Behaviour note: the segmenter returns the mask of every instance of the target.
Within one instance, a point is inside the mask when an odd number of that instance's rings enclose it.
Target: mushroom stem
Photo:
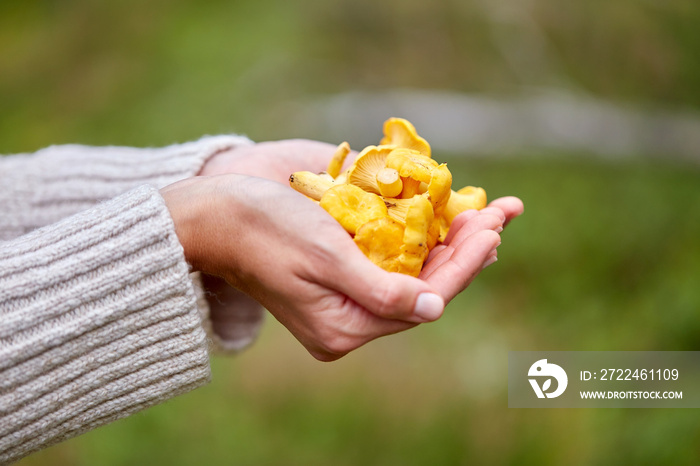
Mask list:
[[[342,184],[329,189],[322,197],[319,205],[338,221],[350,235],[355,235],[358,228],[367,222],[388,216],[387,207],[379,196],[375,194],[367,192],[356,186],[349,184]]]
[[[324,171],[319,173],[318,176],[329,182],[333,184],[335,184],[336,180],[335,177],[334,177],[327,172]]]
[[[328,166],[327,173],[334,178],[338,177],[341,172],[344,162],[351,149],[348,142],[342,142],[337,148]]]
[[[306,171],[300,171],[292,174],[289,179],[290,185],[292,188],[301,193],[314,200],[319,201],[325,192],[332,187],[334,183],[319,175]]]
[[[400,195],[403,188],[403,183],[397,170],[385,167],[378,171],[376,177],[377,184],[381,195],[385,197],[396,197]]]
[[[410,199],[417,194],[419,194],[420,190],[421,181],[415,179],[410,177],[402,177],[403,187],[401,194],[401,199]]]

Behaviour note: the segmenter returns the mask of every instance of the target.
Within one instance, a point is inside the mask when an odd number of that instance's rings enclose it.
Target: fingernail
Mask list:
[[[503,227],[501,226],[499,226],[494,229],[494,231],[497,233],[501,233],[503,231]]]
[[[492,257],[486,261],[484,263],[482,266],[482,270],[486,268],[494,263],[498,260],[497,256],[494,256]]]
[[[424,292],[418,295],[414,309],[414,315],[422,319],[427,322],[437,320],[442,314],[445,306],[444,301],[441,297],[433,293]]]

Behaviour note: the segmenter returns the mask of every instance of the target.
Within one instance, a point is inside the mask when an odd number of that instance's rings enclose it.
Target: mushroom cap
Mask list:
[[[402,268],[401,272],[414,276],[418,276],[427,257],[429,252],[428,243],[428,231],[434,219],[432,205],[424,195],[416,195],[412,199],[407,211],[405,227],[399,262]]]
[[[319,205],[323,208],[332,216],[352,235],[356,234],[358,228],[369,221],[388,216],[387,207],[378,195],[367,192],[356,186],[349,184],[342,184],[328,189],[323,195],[320,200]]]
[[[441,222],[443,217],[434,217],[433,221],[432,221],[428,230],[427,239],[428,247],[429,251],[433,249],[439,241],[443,240],[444,238],[440,236],[442,230],[442,226]]]
[[[451,173],[445,164],[441,164],[431,172],[431,178],[428,184],[428,192],[433,208],[435,216],[439,218],[448,203],[451,196],[451,191],[452,177]]]
[[[429,183],[431,179],[431,173],[433,169],[438,167],[438,163],[434,160],[423,155],[419,152],[411,149],[400,148],[391,151],[386,158],[385,163],[387,167],[396,169],[399,173],[401,177],[412,178],[420,182]]]
[[[440,240],[444,240],[450,227],[452,222],[457,215],[462,212],[473,209],[478,210],[483,209],[487,204],[487,196],[484,188],[467,186],[460,189],[456,192],[452,190],[448,201],[441,215]]]
[[[380,189],[377,183],[376,177],[378,172],[386,166],[385,163],[387,156],[395,149],[390,146],[368,146],[362,150],[347,173],[346,182],[374,194],[380,194]]]
[[[419,152],[424,156],[431,157],[431,150],[430,146],[426,140],[418,135],[416,129],[409,121],[402,118],[389,118],[383,125],[384,138],[379,143],[385,145],[394,145],[401,148],[405,148],[415,150]]]
[[[461,188],[457,191],[452,191],[444,211],[443,215],[450,224],[458,214],[466,210],[474,209],[479,210],[487,206],[487,198],[485,190],[483,188],[471,186]]]
[[[354,241],[362,252],[375,264],[387,271],[392,272],[399,272],[401,268],[399,260],[404,233],[404,226],[389,217],[384,217],[366,223],[358,229]]]

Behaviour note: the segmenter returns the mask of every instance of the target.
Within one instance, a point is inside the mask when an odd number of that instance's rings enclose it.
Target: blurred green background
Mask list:
[[[498,261],[451,304],[441,321],[374,342],[332,364],[318,363],[271,317],[255,347],[234,358],[214,358],[214,381],[204,388],[26,458],[20,465],[245,464],[255,465],[650,464],[699,464],[700,424],[696,410],[624,409],[519,410],[507,408],[507,352],[513,350],[699,350],[700,333],[700,148],[675,154],[671,145],[613,153],[588,148],[517,147],[502,155],[489,150],[439,151],[440,143],[418,129],[436,148],[435,159],[448,162],[457,185],[482,185],[492,197],[513,194],[523,198],[527,212],[505,231]],[[460,0],[192,1],[0,1],[0,153],[30,152],[50,144],[74,143],[158,146],[224,132],[244,133],[257,140],[310,136],[338,144],[343,133],[293,121],[339,96],[354,92],[378,96],[387,91],[440,91],[508,102],[546,87],[648,115],[672,115],[655,126],[661,140],[682,113],[686,134],[694,134],[700,102],[700,4],[695,0],[646,1]],[[380,122],[393,114],[377,115],[367,115],[377,134],[347,135],[355,149],[380,138]],[[364,119],[362,109],[346,118]]]

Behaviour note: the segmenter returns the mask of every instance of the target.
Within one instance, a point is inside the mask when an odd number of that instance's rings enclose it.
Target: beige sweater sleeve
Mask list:
[[[147,184],[160,188],[177,181],[196,175],[207,160],[218,152],[254,143],[245,137],[236,135],[205,136],[197,141],[157,148],[137,148],[116,146],[98,147],[79,145],[66,145],[52,146],[32,154],[16,155],[0,158],[0,241],[11,239],[43,226],[51,224],[143,184]],[[246,347],[256,338],[264,319],[263,309],[256,305],[237,303],[227,309],[226,329],[220,328],[224,323],[212,324],[209,308],[199,274],[194,272],[191,277],[204,327],[211,339],[213,348],[219,351],[234,352]]]
[[[262,309],[241,311],[241,324],[233,340],[223,341],[209,329],[208,308],[197,274],[190,274],[171,219],[157,188],[196,174],[214,153],[252,142],[239,136],[216,136],[185,144],[152,149],[118,147],[54,146],[35,153],[0,158],[0,464],[14,461],[34,451],[140,410],[205,383],[209,379],[208,350],[209,344],[235,350],[252,341],[262,322]]]
[[[43,226],[48,225],[144,184],[148,184],[160,188],[197,174],[208,159],[218,152],[253,143],[248,138],[234,135],[206,136],[197,141],[157,148],[137,148],[113,146],[97,147],[78,145],[66,145],[52,146],[31,154],[0,157],[0,241],[11,239]]]
[[[0,464],[11,462],[34,451],[135,412],[206,383],[210,375],[206,336],[202,328],[187,264],[165,204],[155,187],[143,186],[93,208],[13,240],[0,243]]]

